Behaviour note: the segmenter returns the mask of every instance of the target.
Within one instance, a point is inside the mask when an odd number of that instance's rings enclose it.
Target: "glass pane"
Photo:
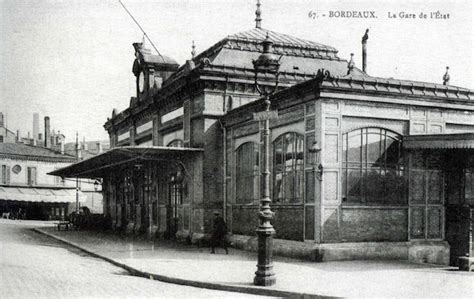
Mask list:
[[[424,203],[425,194],[424,187],[425,187],[424,180],[424,172],[422,171],[417,171],[414,170],[410,171],[409,185],[410,197],[410,202],[413,203]]]
[[[394,204],[405,204],[405,182],[403,172],[399,171],[396,169],[387,169],[384,179],[385,192],[386,202]]]
[[[410,234],[411,238],[418,239],[423,238],[425,237],[424,232],[425,234],[425,212],[424,208],[412,208],[411,211],[411,223]]]
[[[295,190],[295,203],[298,202],[302,202],[303,196],[303,186],[304,188],[303,181],[303,171],[298,171],[296,172],[295,181],[295,185],[296,183]]]
[[[306,198],[306,202],[309,203],[313,203],[315,200],[315,178],[314,173],[311,169],[311,171],[306,171],[306,193],[305,191]]]
[[[288,172],[284,178],[285,180],[285,197],[286,201],[292,202],[294,201],[295,193],[295,189],[294,191],[295,185],[294,180],[295,180],[293,172]]]
[[[293,163],[294,145],[295,145],[294,134],[286,134],[285,137],[285,148],[284,146],[285,154],[285,166],[287,166],[292,167]]]
[[[274,176],[274,181],[273,198],[274,202],[280,202],[283,196],[283,174],[281,173],[275,173]]]
[[[384,164],[384,162],[381,153],[381,138],[380,134],[368,134],[366,140],[365,147],[367,155],[367,162],[371,163]]]
[[[442,238],[442,213],[441,209],[437,208],[430,208],[428,211],[428,238]]]
[[[382,171],[378,168],[372,168],[367,171],[365,180],[366,184],[366,194],[367,202],[374,203],[383,203],[384,197],[384,171]]]
[[[387,165],[395,165],[399,163],[400,151],[400,142],[397,140],[390,138],[385,139],[386,145],[385,157]]]
[[[283,165],[283,146],[282,142],[283,140],[282,138],[278,138],[273,144],[274,150],[274,165],[277,166]]]
[[[347,180],[347,201],[350,202],[361,202],[361,173],[360,169],[348,169]]]
[[[312,155],[309,151],[313,144],[315,140],[314,132],[306,135],[306,162],[307,166],[311,165],[311,163],[313,163],[312,159]]]
[[[428,196],[428,202],[431,203],[441,203],[442,201],[442,197],[443,183],[442,176],[441,172],[435,171],[429,171],[427,172]]]
[[[352,132],[348,134],[348,139],[347,148],[348,146],[347,153],[347,161],[352,162],[361,162],[361,138],[360,131],[358,131],[355,134]]]
[[[303,164],[304,150],[304,144],[303,137],[301,136],[296,136],[296,145],[295,147],[296,151],[295,156],[296,160],[295,164],[299,166],[302,166]]]
[[[466,199],[470,199],[474,198],[474,172],[471,171],[473,170],[466,170],[465,175],[465,195]]]
[[[237,150],[236,169],[236,188],[237,192],[236,197],[237,202],[242,203],[246,203],[258,198],[259,184],[258,178],[259,174],[258,145],[252,142],[242,144]]]

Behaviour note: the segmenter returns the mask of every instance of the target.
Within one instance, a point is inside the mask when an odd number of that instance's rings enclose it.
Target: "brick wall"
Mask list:
[[[344,209],[341,210],[341,220],[340,235],[341,241],[352,242],[375,241],[407,241],[407,226],[408,218],[407,209],[383,208],[361,208],[356,208]]]

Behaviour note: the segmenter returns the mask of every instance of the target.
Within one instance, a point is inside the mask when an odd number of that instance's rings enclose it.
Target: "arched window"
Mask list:
[[[258,145],[253,142],[246,142],[238,147],[236,154],[236,203],[248,203],[259,199],[260,180],[259,157]]]
[[[393,132],[380,128],[362,128],[343,134],[343,161],[342,186],[343,202],[349,203],[392,204],[401,204],[405,203],[405,186],[403,174],[403,155],[401,145],[401,136]]]
[[[176,139],[172,140],[172,141],[168,143],[167,147],[184,147],[184,143],[183,140],[179,139]]]
[[[304,153],[304,140],[302,135],[292,132],[280,135],[273,143],[273,201],[276,203],[298,203],[303,201],[303,179],[304,165],[303,161]]]

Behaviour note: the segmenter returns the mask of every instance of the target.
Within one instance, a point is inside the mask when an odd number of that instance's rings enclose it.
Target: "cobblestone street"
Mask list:
[[[0,298],[69,298],[74,297],[89,298],[93,297],[100,298],[108,297],[119,298],[145,297],[174,298],[240,298],[257,297],[251,295],[210,290],[164,283],[131,276],[124,270],[101,260],[87,256],[78,250],[68,247],[52,239],[32,231],[33,225],[10,220],[0,219]],[[36,227],[40,223],[35,223]]]

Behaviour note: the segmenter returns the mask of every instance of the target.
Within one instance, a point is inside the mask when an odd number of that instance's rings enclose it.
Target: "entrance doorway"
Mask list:
[[[174,239],[179,228],[179,217],[181,205],[183,204],[182,187],[182,182],[177,175],[172,175],[169,182],[169,192],[167,210],[167,228],[166,237],[169,239]]]

